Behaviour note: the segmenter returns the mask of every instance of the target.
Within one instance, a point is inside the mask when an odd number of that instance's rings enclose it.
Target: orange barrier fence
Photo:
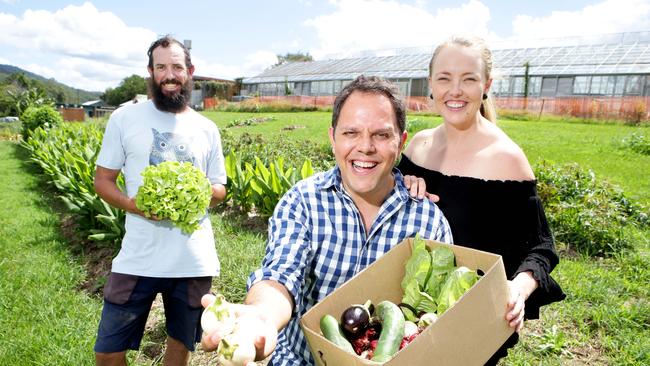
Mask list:
[[[203,108],[206,109],[213,109],[218,105],[219,101],[217,98],[204,98],[204,103]]]
[[[621,119],[629,121],[639,121],[650,120],[650,97],[569,97],[547,98],[500,97],[495,99],[496,106],[501,109],[518,110],[523,110],[540,115],[545,114],[562,115],[585,118],[602,119]]]
[[[312,105],[322,107],[329,107],[333,106],[336,96],[295,96],[262,96],[258,98],[262,103],[267,102],[277,103],[278,102],[301,105]]]

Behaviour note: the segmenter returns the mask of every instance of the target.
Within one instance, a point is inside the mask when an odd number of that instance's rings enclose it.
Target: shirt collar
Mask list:
[[[325,172],[322,181],[317,185],[319,189],[326,190],[335,189],[342,192],[345,192],[342,185],[342,181],[340,169],[337,164],[335,167]],[[395,180],[395,184],[389,196],[397,195],[400,201],[414,200],[414,198],[410,196],[409,192],[405,186],[403,175],[395,166],[392,171]]]

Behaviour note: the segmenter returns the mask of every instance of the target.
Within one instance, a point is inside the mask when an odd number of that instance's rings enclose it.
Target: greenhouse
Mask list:
[[[650,96],[650,32],[633,32],[583,38],[570,38],[545,42],[549,45],[531,47],[493,46],[494,67],[492,93],[498,97],[527,97]],[[262,96],[335,96],[345,84],[360,74],[381,76],[395,82],[404,96],[421,97],[429,94],[427,85],[428,67],[433,48],[426,47],[368,52],[353,58],[338,58],[308,62],[290,63],[267,69],[259,75],[243,79],[242,94]]]

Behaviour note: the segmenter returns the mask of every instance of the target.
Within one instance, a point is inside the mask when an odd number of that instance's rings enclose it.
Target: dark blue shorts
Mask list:
[[[202,330],[200,326],[200,319],[202,311],[200,300],[202,296],[210,291],[212,277],[183,278],[153,278],[115,273],[111,273],[104,289],[104,305],[94,351],[102,353],[122,352],[128,349],[137,350],[140,345],[148,315],[156,295],[161,292],[164,305],[167,335],[183,343],[189,351],[194,351],[196,343],[200,341]]]

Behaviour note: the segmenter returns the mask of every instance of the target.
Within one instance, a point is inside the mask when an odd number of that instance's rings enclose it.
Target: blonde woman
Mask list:
[[[492,55],[482,39],[455,37],[437,47],[431,59],[429,70],[429,84],[435,109],[443,117],[443,123],[436,128],[420,131],[414,136],[404,152],[398,168],[405,174],[424,178],[428,191],[439,196],[438,204],[449,221],[455,244],[495,253],[503,257],[511,293],[505,319],[516,332],[487,363],[493,365],[507,355],[507,349],[516,344],[524,319],[538,319],[540,306],[562,300],[565,296],[560,287],[549,275],[558,262],[552,235],[536,190],[536,180],[525,154],[496,124],[496,115],[489,96],[491,81]]]

